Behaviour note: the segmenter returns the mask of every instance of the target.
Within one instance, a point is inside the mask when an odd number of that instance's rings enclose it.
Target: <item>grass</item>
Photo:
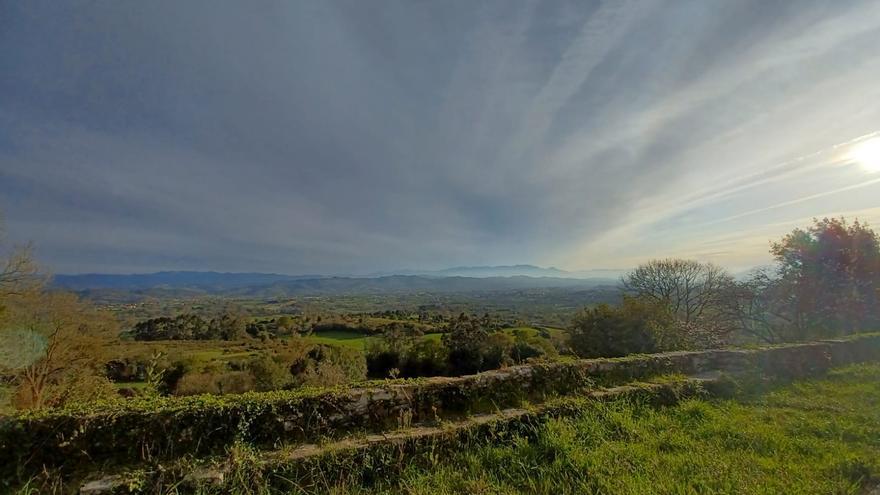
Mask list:
[[[342,331],[324,331],[311,334],[303,338],[308,342],[317,344],[338,345],[364,350],[368,339],[373,338],[356,332]]]
[[[586,408],[579,417],[552,420],[532,431],[495,444],[464,449],[429,467],[406,467],[397,485],[370,489],[350,486],[340,492],[356,493],[481,494],[532,493],[556,494],[599,493],[633,494],[651,493],[862,494],[866,484],[880,482],[880,365],[863,365],[837,370],[824,379],[795,384],[765,395],[738,402],[690,400],[670,408],[658,409],[622,403]]]
[[[247,467],[257,460],[233,457],[241,466],[221,492],[238,494],[305,493],[370,494],[384,493],[435,494],[598,494],[603,493],[626,494],[867,494],[867,488],[880,482],[880,364],[843,367],[820,379],[802,381],[766,392],[751,388],[734,400],[687,400],[675,406],[659,409],[623,401],[602,404],[580,400],[576,416],[551,420],[490,435],[462,439],[456,445],[401,458],[369,457],[353,464],[331,457],[316,468],[328,476],[328,482],[276,492],[265,484],[270,479]],[[209,488],[206,493],[221,493]]]
[[[318,344],[337,345],[354,348],[361,350],[365,350],[368,340],[378,338],[373,336],[367,336],[357,332],[341,331],[323,331],[316,332],[304,337],[307,342]],[[423,335],[423,339],[439,341],[443,335],[439,333],[432,333]]]
[[[344,331],[320,331],[305,337],[307,341],[318,344],[339,345],[364,350],[369,339],[377,337],[366,336],[360,333]],[[524,330],[528,336],[533,336],[538,334],[540,330],[530,327],[518,327],[503,330],[507,333],[512,334],[517,330]],[[424,339],[438,341],[442,338],[442,333],[430,333],[423,336]]]

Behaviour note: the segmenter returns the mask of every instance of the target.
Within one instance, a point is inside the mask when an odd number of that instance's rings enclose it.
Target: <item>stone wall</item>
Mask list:
[[[750,349],[730,349],[638,355],[615,359],[597,359],[525,365],[460,377],[440,377],[388,383],[363,388],[256,393],[228,396],[208,396],[125,401],[28,414],[0,419],[0,476],[18,477],[23,472],[36,472],[44,467],[61,468],[99,462],[130,463],[140,460],[217,453],[237,441],[268,447],[291,442],[312,442],[354,431],[380,431],[396,424],[446,418],[518,405],[525,400],[535,402],[597,385],[617,384],[665,374],[693,375],[715,371],[734,373],[750,371],[774,377],[795,378],[819,374],[831,367],[872,360],[880,360],[880,335],[870,334],[846,339]]]

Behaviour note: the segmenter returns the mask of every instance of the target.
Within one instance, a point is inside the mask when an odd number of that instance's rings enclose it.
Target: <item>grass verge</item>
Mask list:
[[[461,452],[432,466],[406,469],[395,486],[352,486],[339,490],[344,493],[396,493],[445,494],[548,493],[683,494],[690,493],[857,494],[880,478],[880,364],[850,366],[833,372],[823,379],[800,382],[763,395],[724,401],[688,400],[674,407],[659,409],[617,402],[587,409],[577,417],[550,420],[527,435],[517,435],[501,445],[484,445]]]

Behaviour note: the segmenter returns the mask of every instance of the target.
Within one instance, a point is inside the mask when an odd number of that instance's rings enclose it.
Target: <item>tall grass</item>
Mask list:
[[[487,445],[455,455],[428,469],[414,469],[404,473],[396,487],[383,487],[373,491],[441,494],[472,493],[477,494],[516,493],[575,494],[590,493],[636,494],[655,493],[682,494],[692,493],[857,494],[880,477],[880,365],[862,365],[835,371],[825,379],[795,384],[784,389],[740,402],[689,400],[674,407],[658,410],[636,405],[616,403],[589,409],[578,417],[552,420],[537,430],[533,438],[518,436],[505,445]]]

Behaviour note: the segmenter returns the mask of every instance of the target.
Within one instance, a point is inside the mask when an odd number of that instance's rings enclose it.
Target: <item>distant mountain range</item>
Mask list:
[[[316,279],[322,276],[316,275],[293,276],[277,274],[255,273],[231,273],[188,271],[165,271],[156,273],[138,274],[95,274],[57,275],[52,279],[55,286],[71,290],[104,289],[114,289],[131,290],[161,288],[194,288],[216,290],[224,290],[255,286],[266,285],[278,282],[302,279]]]
[[[403,270],[375,273],[370,276],[415,275],[441,277],[472,277],[479,278],[520,276],[539,277],[574,278],[571,273],[554,267],[545,268],[532,265],[511,265],[507,266],[466,266],[456,267],[439,270]]]
[[[583,277],[580,273],[567,272],[556,268],[545,268],[529,265],[491,266],[457,267],[444,270],[417,272],[413,271],[357,277],[353,276],[292,275],[257,273],[234,273],[179,271],[171,271],[143,274],[102,274],[56,275],[53,280],[54,286],[80,292],[97,291],[183,291],[189,293],[228,294],[245,296],[280,295],[302,295],[411,292],[457,292],[561,287],[584,288],[616,284],[618,276],[614,271],[589,272],[600,275]]]
[[[621,269],[608,269],[588,270],[572,272],[552,267],[547,268],[527,264],[523,265],[481,266],[463,266],[431,271],[427,270],[402,270],[387,272],[378,272],[370,276],[411,275],[417,275],[443,277],[473,277],[480,278],[525,276],[530,277],[542,277],[588,279],[598,278],[611,279],[617,279],[626,271]]]

